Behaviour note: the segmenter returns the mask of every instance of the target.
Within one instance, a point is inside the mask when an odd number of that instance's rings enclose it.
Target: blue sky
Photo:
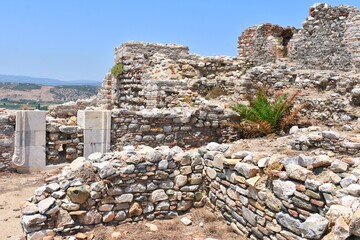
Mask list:
[[[166,43],[177,43],[189,46],[191,52],[206,55],[236,55],[237,38],[246,27],[266,22],[289,26],[301,27],[301,22],[307,17],[309,7],[318,1],[304,0],[282,1],[256,0],[250,1],[232,0],[103,0],[0,0],[0,74],[5,74],[55,78],[65,80],[86,79],[101,80],[105,74],[113,65],[113,47],[130,40]],[[332,0],[326,2],[332,5],[346,4],[360,7],[360,0],[348,0],[338,1]]]

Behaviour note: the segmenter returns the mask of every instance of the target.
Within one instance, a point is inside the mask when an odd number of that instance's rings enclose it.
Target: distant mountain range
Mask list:
[[[24,83],[30,83],[49,86],[53,86],[70,85],[72,86],[77,85],[86,85],[97,86],[101,86],[101,81],[91,80],[75,80],[67,81],[55,79],[47,78],[30,77],[26,76],[6,75],[1,75],[0,73],[0,82]]]

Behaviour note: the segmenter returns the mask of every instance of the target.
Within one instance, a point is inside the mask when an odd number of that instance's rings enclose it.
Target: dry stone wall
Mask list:
[[[109,153],[104,155],[97,153],[90,155],[88,161],[80,157],[68,167],[59,175],[48,180],[47,184],[37,189],[35,194],[22,210],[23,215],[21,219],[25,231],[29,239],[38,239],[46,235],[69,234],[82,230],[89,229],[98,224],[118,224],[135,221],[173,218],[193,207],[202,207],[205,203],[205,196],[201,190],[203,164],[199,152],[184,152],[178,147],[171,149],[167,147],[153,148],[142,146],[136,150],[132,147],[126,147],[122,152]]]
[[[316,4],[310,8],[310,14],[303,23],[303,29],[294,35],[289,44],[289,57],[295,61],[301,63],[304,67],[312,69],[332,69],[349,70],[358,66],[359,62],[358,53],[359,40],[355,36],[358,31],[358,26],[357,19],[359,19],[359,12],[357,8],[341,5],[336,7],[332,7],[327,4]]]
[[[2,171],[10,169],[11,167],[10,165],[12,156],[14,151],[14,146],[15,124],[15,114],[13,113],[4,112],[0,112],[0,171]]]
[[[246,29],[238,39],[238,56],[251,59],[256,65],[265,64],[263,63],[273,62],[277,59],[287,57],[287,46],[289,41],[292,37],[296,29],[289,27],[285,28],[277,25],[267,23],[256,26],[253,26]]]
[[[188,48],[180,45],[133,42],[129,42],[120,46],[115,49],[115,64],[122,64],[124,71],[118,79],[113,78],[109,72],[105,77],[102,88],[99,94],[99,98],[102,105],[110,109],[116,107],[137,109],[146,108],[169,108],[182,105],[183,102],[198,105],[198,96],[205,96],[210,90],[216,86],[229,94],[234,93],[233,87],[236,80],[240,78],[244,71],[251,66],[251,62],[243,58],[225,57],[204,57],[189,53]]]
[[[215,106],[208,106],[197,109],[190,109],[177,108],[165,110],[153,110],[131,111],[124,109],[115,110],[112,114],[112,135],[111,139],[112,145],[112,150],[119,150],[122,146],[131,145],[140,145],[142,144],[154,147],[161,145],[178,146],[187,148],[192,147],[197,147],[213,141],[226,142],[237,139],[239,135],[228,126],[228,120],[234,113],[225,113],[223,108]]]
[[[358,210],[360,205],[359,183],[360,169],[359,151],[355,154],[349,147],[339,155],[335,155],[337,148],[326,148],[311,152],[296,154],[292,156],[262,152],[242,151],[234,151],[238,146],[212,142],[204,147],[185,152],[178,147],[169,148],[164,146],[153,148],[146,146],[125,146],[122,151],[104,154],[95,153],[86,158],[78,158],[59,175],[46,179],[47,183],[35,191],[35,195],[23,206],[21,221],[29,239],[57,234],[66,235],[93,228],[96,224],[118,224],[129,222],[167,218],[172,218],[194,207],[202,207],[206,205],[220,212],[233,230],[252,239],[330,239],[334,237],[345,239],[350,236],[355,237],[360,235],[358,222],[360,217]],[[340,133],[327,130],[321,132],[324,147],[329,141],[336,141]],[[314,133],[314,127],[307,129],[299,129],[294,138],[304,133]]]
[[[73,117],[68,120],[64,119],[54,119],[47,121],[46,132],[46,140],[47,144],[46,155],[47,165],[52,164],[57,164],[66,162],[70,162],[79,157],[83,156],[83,141],[84,143],[83,134],[83,129],[76,125],[76,118]]]

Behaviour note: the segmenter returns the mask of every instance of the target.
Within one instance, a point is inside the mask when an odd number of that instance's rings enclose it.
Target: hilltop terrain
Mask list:
[[[26,105],[31,108],[40,106],[41,107],[47,106],[53,104],[58,104],[70,101],[75,101],[79,99],[89,98],[94,96],[97,94],[99,87],[90,85],[60,85],[56,86],[42,85],[34,83],[26,83],[4,82],[0,82],[0,103],[1,107],[11,109],[17,109],[22,108]]]

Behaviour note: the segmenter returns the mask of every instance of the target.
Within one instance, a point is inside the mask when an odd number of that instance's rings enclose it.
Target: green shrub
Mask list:
[[[111,70],[111,74],[114,78],[118,79],[120,77],[124,70],[123,69],[123,64],[117,63],[119,64],[115,64],[112,68]]]
[[[288,128],[295,123],[297,113],[306,106],[302,104],[294,109],[294,101],[300,92],[298,91],[289,98],[288,98],[286,94],[280,94],[275,97],[274,101],[270,102],[266,94],[266,92],[263,88],[259,88],[254,96],[248,95],[247,98],[249,102],[249,105],[239,104],[232,106],[232,109],[239,114],[241,118],[240,122],[232,123],[230,125],[242,131],[246,136],[262,136],[274,133],[278,134]]]

